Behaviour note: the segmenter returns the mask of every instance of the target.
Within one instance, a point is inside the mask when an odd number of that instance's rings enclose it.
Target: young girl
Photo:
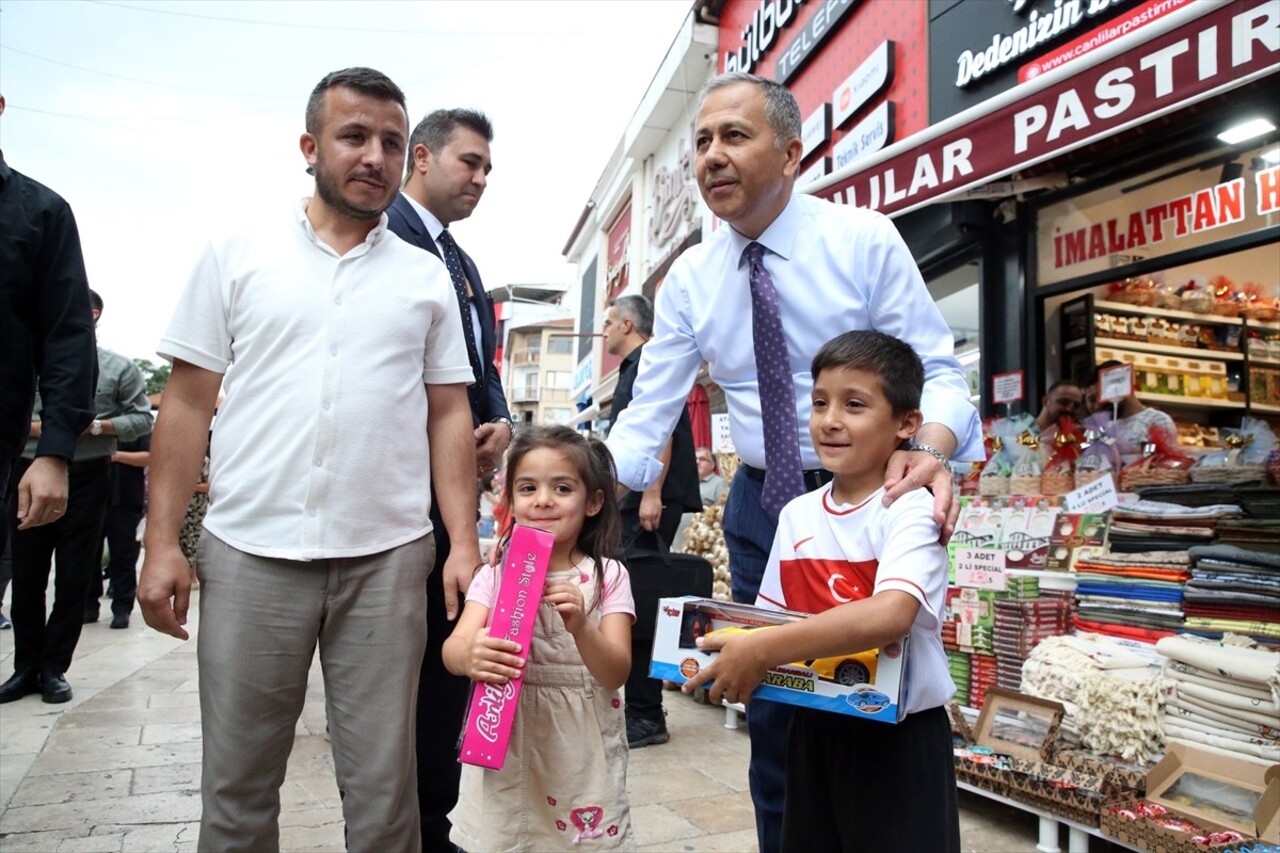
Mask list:
[[[620,527],[611,458],[604,445],[565,427],[528,426],[518,431],[508,451],[505,503],[515,522],[553,533],[554,542],[544,593],[530,648],[488,635],[487,620],[499,583],[499,568],[483,566],[470,584],[463,613],[443,649],[444,664],[452,673],[499,685],[517,677],[524,682],[504,768],[500,772],[464,765],[458,805],[451,814],[451,841],[468,851],[635,850],[625,786],[628,749],[619,691],[630,670],[630,634],[634,608],[627,569],[607,556],[617,545]]]

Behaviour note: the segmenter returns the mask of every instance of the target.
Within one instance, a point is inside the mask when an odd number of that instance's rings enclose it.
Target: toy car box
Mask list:
[[[1136,849],[1169,853],[1201,853],[1206,850],[1236,850],[1242,839],[1259,839],[1270,844],[1280,844],[1280,764],[1263,765],[1173,742],[1168,745],[1164,758],[1147,773],[1145,800],[1117,801],[1104,811],[1100,825],[1104,834]]]
[[[751,696],[758,698],[896,724],[902,716],[907,641],[907,636],[876,651],[785,664],[770,670]],[[683,683],[715,659],[715,653],[698,650],[695,640],[714,631],[764,629],[806,618],[806,614],[767,610],[748,605],[695,597],[661,598],[650,671],[651,677]]]

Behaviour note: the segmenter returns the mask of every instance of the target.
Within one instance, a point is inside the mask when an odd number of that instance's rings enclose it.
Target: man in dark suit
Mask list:
[[[494,362],[496,345],[493,306],[472,259],[458,247],[447,227],[471,215],[485,189],[491,164],[492,125],[483,113],[465,108],[431,112],[414,128],[409,141],[409,157],[403,189],[387,211],[390,229],[404,240],[434,254],[445,263],[458,294],[469,353],[477,381],[467,389],[475,428],[478,475],[489,475],[498,467],[513,432],[501,379]],[[450,827],[447,815],[457,802],[460,772],[455,749],[465,710],[469,680],[449,674],[441,662],[441,647],[450,632],[470,578],[442,577],[450,543],[443,525],[436,517],[432,500],[436,536],[436,565],[428,584],[428,640],[420,677],[417,717],[417,756],[418,790],[424,851],[455,850],[448,838]]]

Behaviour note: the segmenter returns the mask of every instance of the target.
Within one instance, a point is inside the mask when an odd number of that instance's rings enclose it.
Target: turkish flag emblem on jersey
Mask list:
[[[818,613],[845,603],[870,597],[874,590],[878,560],[857,561],[799,558],[780,561],[779,572],[786,608],[802,612]]]

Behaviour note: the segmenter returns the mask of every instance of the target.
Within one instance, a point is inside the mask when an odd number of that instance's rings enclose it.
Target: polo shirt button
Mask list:
[[[342,298],[340,295],[336,296],[335,297],[335,304],[340,305],[342,304]]]
[[[331,346],[330,351],[331,356],[336,356],[338,352],[338,348],[335,346]]]
[[[318,458],[317,457],[314,461],[315,468],[316,467],[322,467],[322,459]]]
[[[313,517],[317,516],[317,511],[314,507],[307,510],[308,516]]]
[[[323,402],[322,407],[324,411],[329,411],[331,407],[331,402],[327,400]]]

